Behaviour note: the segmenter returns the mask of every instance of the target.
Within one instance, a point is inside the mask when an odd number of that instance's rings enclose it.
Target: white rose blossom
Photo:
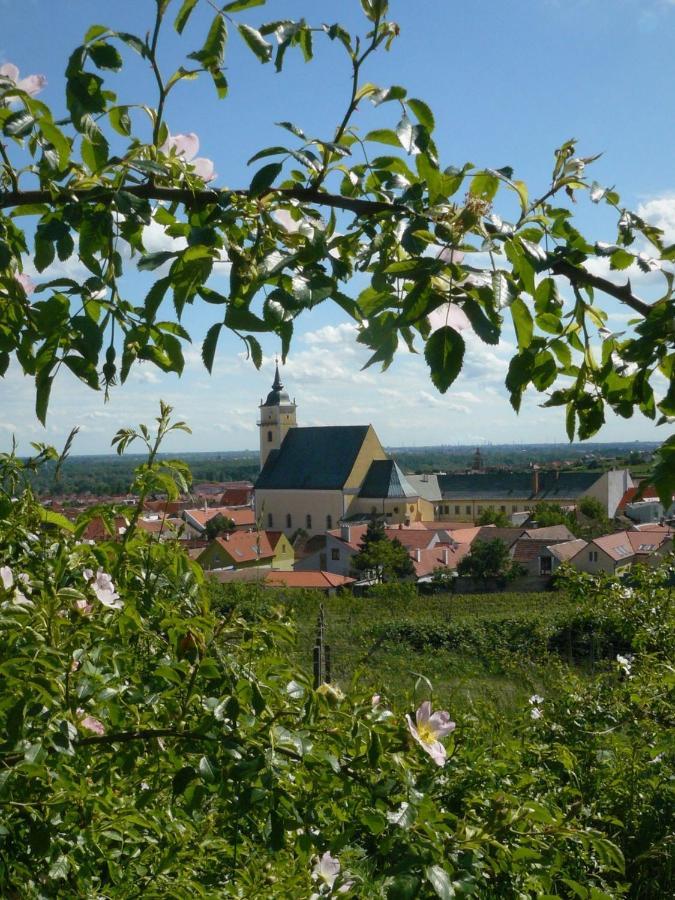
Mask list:
[[[40,92],[47,84],[46,76],[34,74],[22,79],[19,78],[19,70],[17,66],[8,62],[0,66],[0,76],[14,83],[17,88],[32,96]]]
[[[112,577],[101,568],[99,568],[95,576],[91,569],[87,569],[83,570],[83,576],[98,599],[104,606],[114,609],[120,609],[124,606],[119,594],[115,591]]]

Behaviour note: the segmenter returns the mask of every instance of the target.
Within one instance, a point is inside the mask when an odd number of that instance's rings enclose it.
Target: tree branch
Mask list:
[[[142,199],[175,202],[189,206],[221,202],[231,197],[245,199],[251,195],[248,189],[224,190],[194,190],[186,188],[165,188],[149,184],[126,186],[120,189],[95,187],[96,188],[66,190],[56,195],[46,190],[8,191],[0,194],[0,209],[43,204],[55,206],[74,201],[85,202],[100,200],[113,200],[120,190]],[[271,188],[256,199],[275,194],[288,198],[352,212],[361,216],[375,215],[384,212],[391,214],[411,214],[411,210],[403,204],[358,199],[331,194],[314,188],[297,187],[293,188]]]
[[[588,286],[593,287],[617,299],[641,315],[647,317],[651,311],[652,306],[633,294],[628,280],[625,285],[618,285],[601,276],[595,275],[584,269],[579,268],[564,260],[555,260],[551,266],[551,272],[567,278],[573,286],[580,287]]]
[[[376,216],[382,214],[401,216],[420,216],[420,213],[401,203],[351,198],[326,192],[316,188],[299,186],[291,188],[271,188],[263,194],[252,199],[260,200],[272,195],[350,212],[360,217]],[[249,189],[219,190],[160,187],[148,183],[124,187],[123,191],[141,199],[174,202],[189,206],[227,202],[230,198],[245,199],[250,197]],[[67,190],[55,195],[46,190],[10,191],[0,193],[0,209],[45,204],[52,207],[71,202],[114,201],[119,189],[98,186],[94,188]],[[642,316],[648,316],[653,307],[632,293],[629,280],[622,286],[561,259],[554,259],[550,265],[550,271],[568,279],[572,285],[579,287],[591,286],[617,299]]]

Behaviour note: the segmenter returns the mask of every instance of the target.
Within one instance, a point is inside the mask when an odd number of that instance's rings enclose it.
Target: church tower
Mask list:
[[[289,428],[296,427],[296,403],[291,401],[281,382],[277,363],[274,382],[272,388],[265,401],[260,403],[260,418],[258,423],[260,430],[260,464],[262,469],[271,450],[279,450]]]

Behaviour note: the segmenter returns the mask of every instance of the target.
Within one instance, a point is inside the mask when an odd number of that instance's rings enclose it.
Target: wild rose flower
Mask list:
[[[624,656],[620,654],[617,654],[616,659],[620,669],[625,675],[630,678],[634,657],[631,653]]]
[[[326,851],[318,860],[315,864],[312,871],[312,880],[320,882],[319,889],[321,893],[314,893],[310,896],[310,900],[317,900],[321,895],[332,894],[335,882],[340,873],[341,866],[339,860],[331,855],[330,851]],[[347,881],[338,888],[337,893],[344,893],[348,891],[354,882]]]
[[[196,157],[200,144],[198,136],[194,133],[170,135],[159,150],[166,155],[171,155],[172,153],[190,163],[196,173],[203,181],[208,183],[216,177],[213,160],[201,157]]]
[[[379,704],[381,700],[381,696],[378,694],[374,694],[371,699],[371,705],[374,707],[378,705]]]
[[[455,330],[460,332],[471,328],[471,323],[465,312],[457,304],[449,303],[441,306],[434,310],[428,315],[428,319],[432,332],[446,326],[450,326]]]
[[[80,717],[80,725],[87,730],[99,735],[99,736],[105,734],[105,727],[101,721],[89,715],[84,715],[85,711],[81,708],[77,708],[77,713]]]
[[[91,569],[84,569],[83,575],[99,601],[108,608],[119,609],[123,608],[123,602],[119,599],[119,595],[114,589],[113,578],[100,567],[95,576]]]
[[[444,766],[447,756],[445,748],[439,739],[444,737],[451,733],[456,727],[455,723],[450,720],[449,715],[446,711],[431,712],[431,704],[428,700],[421,704],[416,713],[416,726],[412,721],[410,716],[406,715],[407,724],[410,732],[415,741],[428,753],[437,765]]]
[[[533,694],[528,701],[530,705],[539,705],[544,702],[544,698],[537,694]]]
[[[15,280],[21,285],[24,291],[27,296],[31,295],[36,289],[36,285],[29,276],[23,273],[16,272],[14,275]]]
[[[12,599],[16,604],[33,605],[27,597],[18,587],[15,581],[12,569],[7,565],[0,567],[0,579],[5,590],[13,594]],[[24,574],[19,574],[16,579],[26,586],[30,586],[30,580],[28,576]]]
[[[540,720],[543,716],[543,712],[540,707],[536,706],[530,710],[530,717],[534,720]]]
[[[27,93],[32,96],[40,92],[47,84],[46,76],[33,74],[23,79],[19,79],[19,71],[18,67],[11,63],[6,63],[0,66],[0,75],[13,82],[17,88]]]
[[[344,700],[345,696],[342,690],[335,685],[323,682],[316,690],[316,693],[319,694],[325,698],[331,706],[335,706]]]

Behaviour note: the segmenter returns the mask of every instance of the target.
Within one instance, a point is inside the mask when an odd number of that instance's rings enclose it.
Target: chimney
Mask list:
[[[342,540],[348,543],[351,541],[351,526],[343,524],[340,529],[341,535]]]
[[[539,493],[540,485],[540,477],[539,466],[535,464],[533,467],[532,476],[532,493],[535,497]]]
[[[449,551],[447,548],[443,548],[443,563],[446,567],[447,566],[449,562]]]
[[[415,556],[415,561],[420,563],[421,559],[421,551],[418,547],[414,552]]]

